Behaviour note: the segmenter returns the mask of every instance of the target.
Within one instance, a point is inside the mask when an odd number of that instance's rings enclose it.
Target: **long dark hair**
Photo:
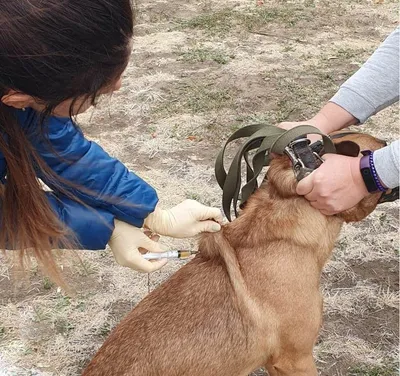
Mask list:
[[[133,33],[133,12],[129,0],[20,0],[16,1],[0,0],[0,98],[12,90],[32,96],[37,102],[43,104],[44,109],[41,113],[37,131],[46,143],[46,119],[60,103],[71,99],[70,117],[77,100],[85,99],[94,102],[100,91],[115,82],[123,72],[129,59],[131,38]],[[51,250],[69,245],[72,239],[51,208],[40,183],[36,177],[37,169],[62,193],[72,195],[64,187],[70,183],[61,180],[39,157],[16,118],[15,109],[0,102],[0,150],[7,164],[7,176],[4,184],[0,186],[1,223],[0,232],[0,249],[18,249],[22,258],[31,251],[38,261],[56,282],[63,285]]]

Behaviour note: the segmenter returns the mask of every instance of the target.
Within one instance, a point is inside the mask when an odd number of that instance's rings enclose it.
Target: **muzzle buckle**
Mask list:
[[[289,145],[285,147],[284,151],[291,161],[294,174],[298,182],[310,174],[313,170],[305,165],[298,152],[297,147],[302,149],[307,148],[322,164],[323,160],[316,152],[312,151],[309,147],[310,143],[309,139],[305,137],[301,137],[296,139],[289,143]]]

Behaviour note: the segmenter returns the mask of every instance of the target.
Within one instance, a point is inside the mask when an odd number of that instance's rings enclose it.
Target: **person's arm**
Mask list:
[[[362,124],[371,116],[399,100],[399,93],[400,89],[399,82],[400,42],[400,29],[399,27],[386,38],[386,39],[356,73],[351,76],[345,83],[343,83],[337,93],[329,101],[341,107],[350,114]],[[336,120],[330,116],[331,124],[339,129],[347,125],[338,123],[336,125]]]
[[[396,140],[388,146],[378,150],[374,152],[373,160],[378,177],[385,187],[390,188],[394,188],[399,186],[400,149],[400,141]]]
[[[82,133],[71,120],[66,118],[50,117],[47,124],[47,142],[37,133],[37,115],[31,108],[25,111],[17,111],[18,120],[24,127],[25,131],[36,150],[47,165],[54,171],[56,175],[77,186],[73,189],[67,185],[63,186],[83,202],[93,207],[100,208],[108,211],[121,221],[139,228],[143,226],[144,220],[148,219],[146,224],[150,229],[163,235],[178,237],[188,237],[196,235],[200,232],[212,232],[219,231],[220,225],[214,221],[220,222],[222,218],[219,209],[206,207],[189,199],[169,210],[162,210],[157,206],[158,198],[154,189],[134,173],[129,171],[123,163],[107,154],[99,145],[86,139]],[[57,186],[49,179],[38,171],[38,175],[53,191],[57,191]]]
[[[100,208],[93,208],[85,206],[70,199],[62,195],[58,195],[53,192],[46,192],[46,195],[53,210],[62,224],[65,226],[72,235],[71,242],[75,249],[94,250],[100,250],[105,249],[108,243],[116,261],[122,266],[128,267],[137,271],[149,273],[159,269],[166,264],[167,260],[155,260],[149,261],[143,258],[138,248],[144,249],[150,252],[164,252],[165,250],[161,245],[151,239],[140,229],[123,222],[116,220],[113,214]]]
[[[400,28],[397,28],[380,46],[361,68],[341,86],[339,90],[325,106],[311,119],[301,122],[288,122],[279,124],[282,128],[289,129],[302,124],[308,124],[313,125],[328,134],[351,125],[363,123],[372,115],[399,100],[399,72]],[[326,214],[334,214],[354,206],[368,193],[365,188],[359,168],[359,158],[355,158],[332,155],[326,155],[330,163],[325,163],[317,170],[298,184],[297,192],[311,201],[311,205],[319,209]],[[397,141],[375,152],[373,159],[377,174],[384,186],[392,188],[399,186],[399,142]],[[339,169],[346,172],[339,176],[331,173]]]
[[[400,28],[396,28],[385,40],[358,71],[345,82],[341,86],[337,92],[326,105],[324,105],[318,113],[310,119],[300,122],[287,122],[281,123],[281,127],[288,128],[301,124],[309,124],[315,126],[327,134],[352,125],[364,123],[369,117],[399,100],[399,94],[400,88],[399,84],[400,38]]]
[[[24,112],[18,114],[20,118],[24,116],[30,116],[34,118],[25,120],[29,125],[27,132],[36,150],[47,165],[60,177],[76,185],[76,189],[64,187],[85,203],[93,207],[101,208],[108,211],[121,220],[137,227],[142,227],[144,219],[154,210],[158,200],[155,190],[137,175],[130,171],[119,161],[108,154],[97,144],[86,139],[80,130],[74,125],[70,119],[54,117],[49,118],[47,129],[48,142],[44,141],[42,137],[34,133],[36,114],[33,110],[28,109]],[[39,177],[52,189],[56,190],[53,183],[39,173]],[[85,189],[80,191],[79,186]]]

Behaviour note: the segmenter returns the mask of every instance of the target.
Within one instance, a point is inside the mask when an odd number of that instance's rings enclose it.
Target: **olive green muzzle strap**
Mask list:
[[[237,204],[240,196],[241,203],[245,203],[258,186],[257,179],[263,168],[270,163],[269,153],[283,154],[286,147],[296,138],[310,134],[317,134],[322,136],[324,144],[324,149],[325,153],[335,153],[336,150],[332,140],[318,129],[309,125],[303,125],[287,130],[267,124],[260,123],[243,127],[232,134],[228,139],[217,157],[215,165],[215,173],[217,181],[223,192],[222,204],[224,212],[230,222],[231,218],[230,212],[232,203],[236,217],[238,216],[237,209]],[[225,170],[224,161],[225,152],[228,145],[234,141],[245,137],[248,139],[241,145],[233,159],[228,171]],[[246,167],[246,183],[241,189],[242,177],[242,160],[244,160]],[[248,152],[256,150],[251,160]]]

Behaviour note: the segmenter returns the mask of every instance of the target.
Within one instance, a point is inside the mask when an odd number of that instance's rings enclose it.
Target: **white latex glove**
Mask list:
[[[144,225],[156,233],[162,235],[178,238],[183,238],[192,237],[202,232],[218,232],[221,228],[222,216],[219,209],[205,206],[194,200],[186,200],[171,209],[164,210],[157,206],[154,212],[149,215],[144,221]]]
[[[150,252],[166,252],[159,243],[151,239],[140,229],[119,220],[115,220],[115,228],[110,239],[109,244],[116,261],[122,266],[128,267],[137,271],[148,273],[159,269],[167,263],[166,259],[148,261],[142,257],[139,248],[143,248]]]

